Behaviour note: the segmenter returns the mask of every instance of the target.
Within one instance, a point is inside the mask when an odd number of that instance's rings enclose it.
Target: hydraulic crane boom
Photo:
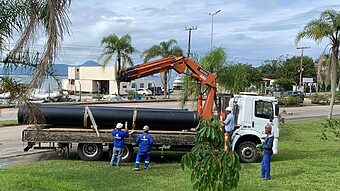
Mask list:
[[[202,92],[198,96],[197,109],[200,119],[211,119],[213,115],[213,106],[215,97],[216,89],[216,75],[208,71],[197,64],[197,63],[190,59],[185,57],[177,57],[171,56],[169,57],[150,62],[123,69],[118,73],[119,80],[125,82],[129,82],[135,79],[140,78],[154,74],[167,71],[173,69],[177,72],[181,74],[186,74],[186,68],[190,71],[189,75],[197,81],[201,85],[207,85],[208,87],[206,99],[202,107]]]

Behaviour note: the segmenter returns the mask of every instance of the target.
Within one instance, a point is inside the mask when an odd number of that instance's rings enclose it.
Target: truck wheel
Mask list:
[[[258,151],[256,147],[255,143],[251,142],[242,142],[238,147],[237,152],[240,158],[241,162],[248,163],[252,163],[257,161],[259,157]]]
[[[78,153],[79,157],[83,160],[90,161],[95,161],[100,159],[102,155],[103,151],[103,147],[102,144],[90,143],[79,143],[78,146]]]
[[[129,162],[133,161],[134,157],[134,149],[132,145],[124,145],[124,151],[122,159],[122,162]],[[112,158],[113,150],[113,146],[110,146],[109,149],[109,155],[110,159]]]

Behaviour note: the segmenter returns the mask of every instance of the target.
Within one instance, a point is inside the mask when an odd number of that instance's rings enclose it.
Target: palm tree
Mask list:
[[[8,65],[23,58],[18,56],[18,53],[26,52],[29,48],[29,45],[33,42],[33,38],[39,29],[42,29],[47,38],[44,50],[40,57],[34,73],[29,84],[29,87],[36,87],[42,78],[54,62],[60,43],[63,39],[65,32],[68,33],[69,18],[68,17],[68,10],[70,6],[71,0],[45,0],[41,1],[33,0],[24,0],[20,1],[10,0],[2,2],[1,8],[5,10],[0,15],[0,17],[7,17],[7,19],[1,19],[0,28],[0,40],[1,48],[4,44],[4,39],[8,39],[12,37],[14,32],[19,31],[21,34],[18,41],[15,46],[11,51],[7,60]]]
[[[183,54],[183,50],[177,45],[177,41],[173,39],[171,39],[167,41],[160,42],[159,45],[154,45],[150,48],[144,51],[143,53],[143,57],[144,57],[143,61],[146,62],[150,61],[151,59],[159,56],[163,58],[165,58],[171,56],[182,56]],[[166,99],[167,95],[168,89],[167,90],[168,82],[168,77],[169,71],[161,73],[161,75],[162,82],[164,89],[164,95]]]
[[[105,46],[103,52],[100,58],[104,58],[103,65],[104,66],[106,66],[111,60],[114,55],[116,55],[116,61],[115,65],[116,73],[116,79],[118,91],[118,94],[120,94],[120,81],[118,80],[118,76],[117,74],[121,69],[126,67],[126,64],[133,65],[133,61],[129,55],[137,51],[135,49],[132,45],[131,42],[131,36],[127,34],[123,36],[120,38],[114,34],[111,34],[102,38],[101,44]]]
[[[301,39],[306,38],[311,39],[319,43],[325,38],[329,40],[329,45],[331,45],[332,58],[331,67],[331,98],[329,111],[328,118],[332,118],[334,101],[335,101],[336,92],[337,76],[337,65],[340,41],[340,12],[330,9],[322,12],[319,19],[312,20],[306,25],[302,31],[297,34],[296,39],[297,44]]]
[[[325,93],[326,91],[328,86],[331,80],[331,58],[330,54],[325,55],[327,54],[322,53],[318,60],[317,61],[317,81],[320,85],[325,87]]]
[[[20,93],[15,99],[19,101],[19,103],[25,103],[29,105],[33,105],[28,101],[28,96],[31,90],[39,85],[46,73],[54,63],[60,43],[63,40],[64,34],[69,32],[68,30],[69,22],[68,11],[72,0],[9,0],[0,2],[0,51],[2,51],[6,41],[12,38],[16,32],[20,34],[19,39],[13,49],[11,49],[9,54],[5,60],[5,65],[12,66],[25,65],[31,56],[24,57],[20,56],[25,52],[29,52],[29,46],[34,43],[33,39],[39,31],[39,34],[46,36],[46,43],[43,51],[37,59],[36,64],[28,63],[28,65],[34,65],[35,69],[30,81],[26,87],[24,93]],[[37,118],[33,114],[32,118]],[[35,121],[37,119],[31,119]]]

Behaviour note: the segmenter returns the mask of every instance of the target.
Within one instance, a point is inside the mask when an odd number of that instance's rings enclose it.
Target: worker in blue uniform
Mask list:
[[[122,131],[123,124],[121,123],[117,123],[116,128],[111,132],[113,137],[114,137],[114,143],[113,152],[110,164],[112,167],[114,164],[115,159],[117,158],[117,167],[120,165],[124,151],[124,146],[125,138],[129,137],[129,135],[127,127],[127,122],[125,125],[125,129],[126,130]]]
[[[139,169],[140,163],[144,158],[144,169],[148,169],[149,167],[151,156],[151,146],[153,143],[153,139],[151,135],[149,133],[148,135],[149,128],[146,124],[143,128],[143,133],[139,135],[136,141],[136,143],[139,147],[138,146],[138,151],[134,170],[138,171]]]
[[[272,151],[273,145],[274,137],[272,133],[272,126],[269,124],[268,123],[265,127],[265,134],[267,135],[264,141],[263,140],[263,144],[259,144],[257,147],[261,148],[263,151],[263,157],[261,165],[262,166],[262,170],[261,177],[265,180],[270,180],[271,178],[270,173],[271,169],[270,165],[272,156],[273,154],[273,149]]]

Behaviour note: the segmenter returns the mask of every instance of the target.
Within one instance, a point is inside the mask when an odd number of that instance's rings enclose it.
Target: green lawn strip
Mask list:
[[[184,172],[180,167],[180,154],[171,154],[167,163],[154,162],[157,156],[153,156],[154,160],[150,169],[137,172],[132,171],[133,167],[133,163],[127,164],[119,168],[109,166],[107,161],[88,162],[86,161],[62,159],[45,161],[30,164],[7,167],[9,169],[0,171],[0,190],[93,190],[156,190],[191,190],[190,172],[187,168]],[[269,181],[263,181],[260,177],[260,163],[248,164],[242,164],[241,174],[239,184],[237,190],[308,190],[340,190],[340,184],[338,184],[340,177],[340,143],[332,141],[320,141],[320,135],[322,128],[322,120],[307,120],[309,121],[292,122],[281,127],[280,131],[279,154],[273,156],[272,163],[272,175],[273,179]]]
[[[0,126],[3,126],[14,125],[18,124],[17,120],[0,120]]]

